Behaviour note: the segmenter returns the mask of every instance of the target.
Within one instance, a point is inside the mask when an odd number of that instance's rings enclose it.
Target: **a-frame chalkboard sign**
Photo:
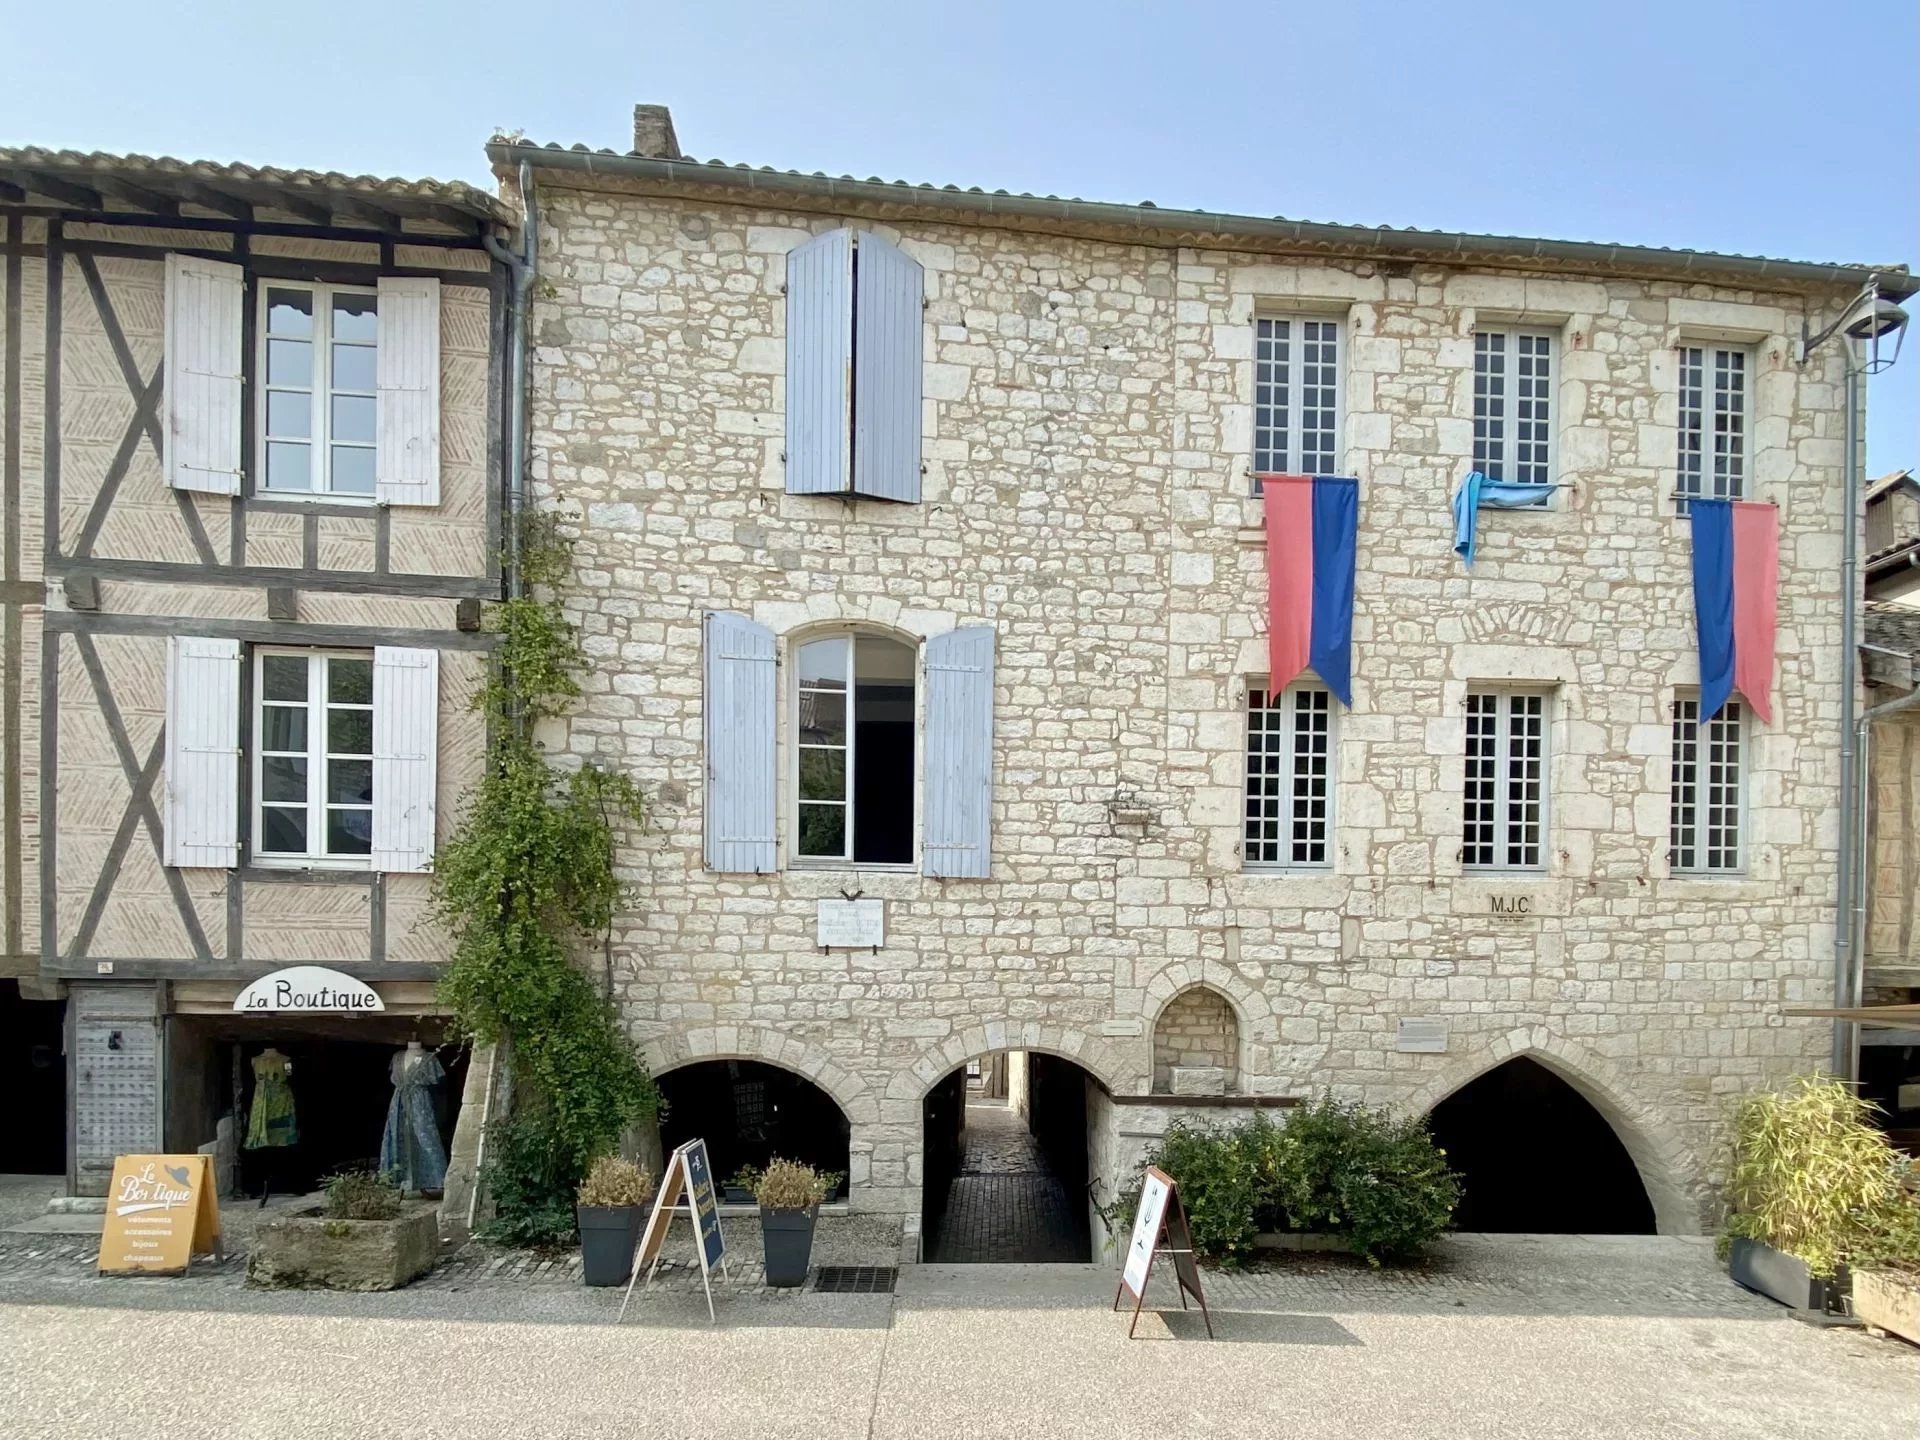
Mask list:
[[[1177,1181],[1156,1166],[1147,1169],[1119,1285],[1112,1308],[1118,1310],[1124,1293],[1136,1296],[1128,1338],[1133,1338],[1155,1257],[1163,1251],[1173,1260],[1182,1310],[1187,1308],[1186,1295],[1191,1294],[1201,1310],[1209,1338],[1213,1338],[1210,1315],[1203,1294],[1188,1222],[1178,1192]]]

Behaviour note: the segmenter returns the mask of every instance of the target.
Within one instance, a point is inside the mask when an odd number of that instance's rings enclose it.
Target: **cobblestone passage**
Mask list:
[[[928,1259],[937,1263],[1068,1263],[1088,1260],[1070,1205],[1074,1203],[1048,1166],[1024,1119],[1002,1103],[968,1101],[961,1167],[950,1184],[946,1206],[928,1243]]]

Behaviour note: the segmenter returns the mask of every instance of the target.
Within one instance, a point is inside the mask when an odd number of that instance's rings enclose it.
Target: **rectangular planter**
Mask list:
[[[391,1220],[331,1220],[316,1208],[260,1225],[249,1248],[247,1274],[252,1283],[271,1287],[315,1287],[354,1291],[399,1289],[430,1270],[436,1261],[439,1245],[437,1206],[412,1201]]]
[[[1863,1269],[1852,1272],[1851,1298],[1854,1314],[1866,1324],[1887,1331],[1915,1344],[1920,1344],[1920,1277],[1900,1272]]]
[[[804,1284],[809,1269],[811,1248],[818,1211],[817,1207],[806,1210],[768,1210],[764,1206],[761,1210],[766,1281],[769,1287],[791,1288]]]
[[[598,1206],[576,1205],[576,1220],[581,1242],[583,1282],[588,1286],[613,1286],[626,1284],[630,1277],[633,1259],[647,1212],[643,1206]]]
[[[1825,1312],[1832,1308],[1831,1302],[1846,1291],[1846,1273],[1843,1268],[1832,1280],[1815,1279],[1803,1260],[1757,1241],[1740,1238],[1733,1240],[1728,1262],[1730,1277],[1742,1286],[1796,1309]]]

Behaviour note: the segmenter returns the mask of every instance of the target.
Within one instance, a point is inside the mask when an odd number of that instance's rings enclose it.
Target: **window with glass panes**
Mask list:
[[[1255,324],[1254,494],[1260,493],[1260,473],[1328,475],[1339,473],[1339,372],[1340,324],[1337,320],[1296,317],[1257,317]]]
[[[1730,699],[1716,716],[1701,725],[1698,698],[1679,698],[1673,705],[1670,819],[1670,868],[1676,872],[1734,872],[1742,869],[1743,764],[1744,712],[1740,701]]]
[[[358,860],[371,852],[373,789],[373,658],[370,652],[317,652],[261,649],[255,654],[254,852],[260,859]]]
[[[1474,331],[1474,468],[1492,480],[1546,486],[1551,476],[1551,398],[1553,339],[1547,332],[1495,329]]]
[[[844,634],[808,641],[795,648],[795,854],[800,860],[905,865],[913,860],[916,780],[915,649],[883,636]]]
[[[1330,863],[1332,701],[1328,690],[1302,685],[1276,693],[1256,683],[1248,689],[1243,862],[1250,867],[1320,866]]]
[[[1710,345],[1682,346],[1678,352],[1678,440],[1676,502],[1678,513],[1686,514],[1690,497],[1738,499],[1744,497],[1747,466],[1750,354],[1744,349]]]
[[[257,492],[289,495],[322,494],[371,498],[375,493],[378,318],[375,292],[337,287],[263,282],[262,289],[259,432],[261,437]]]
[[[1546,697],[1541,693],[1489,691],[1470,691],[1466,698],[1465,786],[1462,864],[1468,868],[1511,869],[1540,868],[1543,863],[1544,825],[1546,801],[1545,742]]]

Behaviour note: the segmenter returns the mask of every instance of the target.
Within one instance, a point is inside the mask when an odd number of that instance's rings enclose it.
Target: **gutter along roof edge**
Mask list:
[[[1531,264],[1604,271],[1624,269],[1653,271],[1683,279],[1745,279],[1752,282],[1857,288],[1878,273],[1883,293],[1899,299],[1920,291],[1920,282],[1902,265],[1882,267],[1792,260],[1593,242],[1336,224],[932,186],[828,176],[685,159],[677,160],[497,141],[486,146],[489,160],[503,174],[525,160],[537,170],[568,172],[590,179],[607,178],[745,191],[773,198],[806,197],[851,205],[880,205],[1035,225],[1133,231],[1169,244],[1202,244],[1212,248],[1236,248],[1234,243],[1445,263]]]

